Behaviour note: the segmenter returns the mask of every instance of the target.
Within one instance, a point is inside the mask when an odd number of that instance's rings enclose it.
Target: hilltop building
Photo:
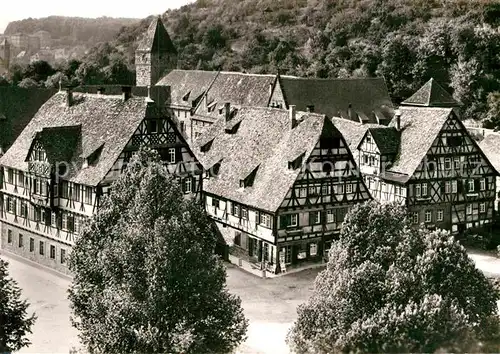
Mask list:
[[[101,197],[108,192],[111,184],[119,175],[134,152],[141,146],[148,146],[158,150],[169,172],[179,179],[187,196],[200,198],[202,170],[175,121],[164,108],[164,102],[168,102],[168,88],[152,88],[150,93],[135,89],[135,94],[126,86],[121,95],[90,94],[69,90],[57,93],[44,103],[13,144],[0,159],[2,181],[0,195],[1,244],[3,249],[67,273],[67,256],[80,230],[83,221],[99,209]]]

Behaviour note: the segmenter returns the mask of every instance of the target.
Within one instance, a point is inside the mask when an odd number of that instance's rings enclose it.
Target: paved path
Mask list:
[[[239,348],[238,353],[245,354],[261,354],[265,353],[280,354],[288,353],[284,340],[287,332],[296,317],[296,308],[308,298],[311,292],[314,279],[319,270],[310,270],[273,279],[262,279],[240,270],[228,264],[228,275],[227,284],[231,292],[241,297],[246,317],[250,320],[250,324],[247,341]],[[4,254],[0,256],[9,262],[9,273],[19,284],[23,291],[22,295],[30,301],[30,312],[36,312],[38,318],[33,329],[33,334],[29,337],[33,344],[28,348],[23,349],[20,353],[68,353],[71,348],[78,345],[77,331],[70,325],[70,312],[67,296],[67,291],[70,281],[67,277],[62,277],[50,271],[12,257]],[[480,269],[484,271],[490,276],[500,276],[500,259],[484,254],[471,252],[471,257]]]

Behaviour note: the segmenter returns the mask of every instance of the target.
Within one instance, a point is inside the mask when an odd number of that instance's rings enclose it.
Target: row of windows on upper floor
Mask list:
[[[443,188],[444,194],[451,194],[460,193],[464,191],[468,193],[474,193],[488,190],[488,182],[486,178],[482,178],[480,179],[470,179],[462,181],[462,180],[441,181],[437,191],[438,195],[442,193],[441,188]],[[418,198],[419,197],[426,197],[430,195],[430,182],[425,182],[423,183],[418,183],[413,185],[413,195]]]
[[[437,210],[424,210],[424,218],[423,222],[427,223],[436,222],[442,222],[444,219],[444,209],[439,209]],[[466,207],[466,212],[465,210],[466,215],[474,215],[474,207],[477,206],[477,212],[480,214],[487,214],[487,202],[482,202],[477,204],[467,204]],[[413,224],[418,224],[420,221],[420,212],[411,212],[411,220]]]
[[[59,209],[53,210],[35,205],[24,200],[9,196],[5,196],[4,200],[4,204],[7,212],[20,217],[32,221],[73,233],[80,233],[82,224],[87,218],[87,217],[79,215]]]
[[[342,223],[349,208],[342,207],[344,208],[339,208],[316,211],[305,213],[296,213],[283,215],[279,216],[279,224],[281,229],[292,228],[290,227],[310,226],[324,224],[329,224]]]
[[[242,219],[246,220],[250,220],[249,213],[249,208],[238,203],[232,202],[230,211],[231,215],[236,216]],[[252,210],[255,214],[255,224],[263,226],[267,228],[272,228],[272,222],[273,216],[270,214],[262,212],[256,210]],[[211,199],[211,206],[215,208],[216,210],[220,208],[221,201],[213,196]],[[205,202],[206,206],[207,204],[206,200]]]
[[[461,171],[469,169],[475,169],[483,161],[479,155],[471,155],[469,156],[463,156],[451,158],[452,157],[445,157],[438,159],[429,159],[423,162],[424,171],[433,172],[437,170],[452,171]],[[366,165],[372,167],[379,167],[380,161],[380,156],[377,154],[367,154],[365,153],[361,155],[361,165]],[[389,167],[392,162],[387,161],[387,167]]]
[[[41,256],[45,256],[45,242],[40,239],[38,247],[38,251]],[[49,250],[49,255],[50,259],[56,259],[56,249],[55,245],[50,245]],[[66,250],[62,248],[60,250],[60,263],[65,264],[67,260],[66,255]],[[29,252],[35,252],[35,241],[33,237],[29,237]],[[24,248],[24,235],[21,233],[19,233],[18,238],[18,248]],[[12,230],[8,229],[7,236],[7,242],[9,245],[13,244],[13,234]]]
[[[334,184],[333,186],[329,183],[327,183],[320,185],[304,187],[302,186],[298,186],[294,187],[294,192],[296,197],[299,198],[313,197],[322,196],[330,196],[331,194],[338,195],[350,194],[356,192],[356,183],[352,183],[344,182],[345,183]]]

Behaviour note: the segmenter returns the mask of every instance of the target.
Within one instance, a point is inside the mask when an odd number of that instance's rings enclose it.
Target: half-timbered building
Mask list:
[[[374,198],[383,202],[390,201],[398,201],[406,205],[411,213],[412,220],[416,224],[424,223],[427,227],[447,229],[460,234],[467,229],[482,228],[491,224],[493,219],[497,172],[476,142],[470,135],[458,117],[456,111],[458,104],[447,92],[434,81],[430,79],[418,92],[403,103],[388,126],[360,126],[363,133],[361,140],[357,141],[358,162],[366,184]]]
[[[63,272],[67,272],[66,262],[68,254],[85,220],[97,211],[102,196],[108,192],[113,181],[117,179],[134,152],[141,146],[147,146],[158,150],[169,172],[177,177],[182,184],[186,197],[200,197],[202,171],[174,119],[169,116],[162,103],[168,100],[168,88],[154,88],[145,96],[133,96],[129,87],[124,87],[122,95],[109,95],[74,92],[70,89],[57,93],[44,104],[1,159],[0,215],[2,223],[1,242],[2,248]]]
[[[233,111],[229,103],[224,106],[224,116],[216,121],[194,144],[194,150],[207,173],[203,191],[205,205],[208,213],[218,224],[228,243],[260,268],[273,272],[285,271],[289,265],[322,260],[326,256],[332,240],[338,235],[345,215],[351,205],[371,199],[362,178],[356,173],[357,167],[345,140],[332,122],[324,115],[307,112],[297,112],[292,105],[289,110],[272,108],[242,107]]]

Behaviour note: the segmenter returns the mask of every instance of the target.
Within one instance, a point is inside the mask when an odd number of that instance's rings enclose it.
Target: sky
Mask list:
[[[25,0],[18,2],[9,2],[9,5],[5,5],[1,7],[0,16],[0,33],[3,33],[8,23],[12,21],[24,19],[31,17],[34,18],[47,17],[52,15],[65,16],[92,17],[103,17],[101,16],[116,17],[144,18],[150,15],[158,15],[164,12],[169,8],[173,9],[194,1],[192,0],[143,0],[138,2],[123,0],[82,0],[78,1],[70,0]]]

